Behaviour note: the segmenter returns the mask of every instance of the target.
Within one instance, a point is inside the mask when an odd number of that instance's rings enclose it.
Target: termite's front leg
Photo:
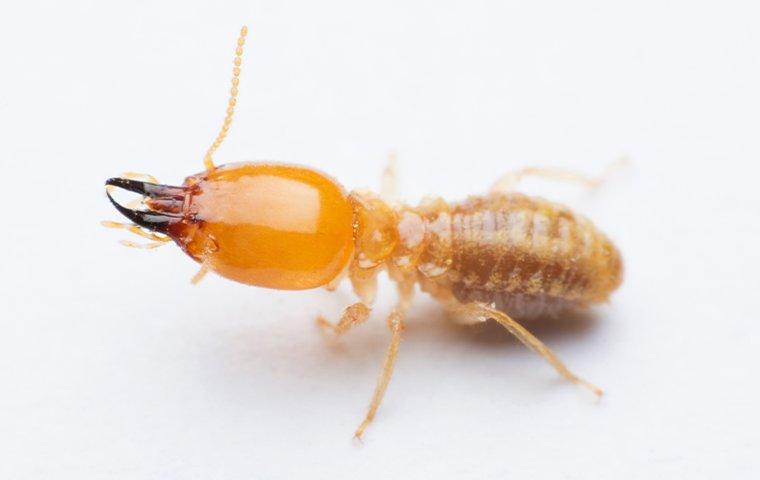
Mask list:
[[[335,334],[340,335],[346,332],[355,326],[367,320],[371,311],[370,306],[374,302],[377,286],[377,275],[379,268],[362,269],[353,263],[347,272],[340,275],[326,286],[328,290],[335,290],[343,277],[347,274],[360,301],[349,306],[344,310],[338,322],[334,323],[330,322],[323,317],[319,316],[316,320],[318,326],[332,330]]]
[[[367,305],[361,302],[358,302],[351,305],[344,310],[338,322],[334,323],[330,322],[321,316],[317,317],[316,322],[318,326],[332,330],[337,335],[342,335],[353,327],[366,321],[369,316],[371,310]]]

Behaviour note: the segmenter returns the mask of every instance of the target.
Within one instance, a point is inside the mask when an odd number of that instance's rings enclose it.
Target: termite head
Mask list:
[[[120,213],[142,228],[168,236],[191,257],[208,269],[224,277],[247,284],[278,289],[308,289],[328,284],[346,268],[352,257],[354,220],[352,204],[338,183],[327,176],[308,168],[268,163],[240,163],[223,166],[188,177],[182,186],[170,186],[123,178],[112,178],[106,181],[106,186],[122,188],[143,195],[143,209],[130,209],[116,202],[108,192],[108,197]]]

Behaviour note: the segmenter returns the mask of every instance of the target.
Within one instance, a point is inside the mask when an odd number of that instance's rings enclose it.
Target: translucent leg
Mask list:
[[[372,422],[381,403],[391,378],[393,371],[401,339],[401,335],[404,328],[404,319],[405,313],[397,308],[388,316],[388,325],[391,331],[391,338],[379,378],[366,415],[354,434],[354,438],[361,439],[367,426]]]
[[[564,364],[549,348],[522,326],[504,312],[483,304],[474,303],[461,306],[459,310],[466,315],[473,316],[477,319],[481,320],[489,318],[494,319],[525,345],[540,355],[555,368],[558,373],[566,379],[577,385],[584,387],[593,393],[597,398],[602,396],[603,392],[600,388],[572,373]]]
[[[381,403],[392,376],[404,326],[404,320],[414,294],[414,277],[395,276],[392,271],[392,277],[396,282],[399,298],[397,303],[387,320],[388,326],[391,331],[391,339],[388,347],[379,378],[366,415],[354,434],[354,438],[361,439],[368,425],[372,422]]]
[[[318,326],[332,330],[337,335],[342,335],[353,327],[366,321],[369,316],[371,310],[368,306],[361,302],[356,303],[351,305],[344,310],[341,317],[337,323],[331,323],[323,317],[319,316],[316,320]]]
[[[602,174],[596,177],[587,176],[574,171],[557,168],[546,168],[530,167],[505,174],[494,183],[490,191],[492,193],[508,193],[514,191],[521,181],[525,178],[531,176],[535,176],[560,181],[575,183],[588,188],[596,188],[602,184],[614,171],[622,167],[627,163],[627,159],[621,159],[608,166]]]

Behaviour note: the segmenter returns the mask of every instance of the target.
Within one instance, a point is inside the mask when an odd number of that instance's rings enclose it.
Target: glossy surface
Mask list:
[[[353,214],[351,203],[339,185],[327,176],[308,168],[276,164],[242,163],[222,166],[211,172],[189,177],[185,183],[193,189],[185,217],[191,219],[177,230],[175,238],[188,254],[219,275],[246,284],[279,289],[306,289],[325,285],[341,273],[351,259],[353,248],[352,222]]]

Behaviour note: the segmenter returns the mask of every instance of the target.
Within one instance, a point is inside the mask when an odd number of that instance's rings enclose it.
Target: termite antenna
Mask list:
[[[235,52],[233,71],[232,84],[225,117],[221,128],[216,138],[205,154],[204,161],[205,168],[209,171],[213,170],[215,166],[212,158],[214,153],[223,142],[229,130],[232,121],[237,100],[240,70],[242,62],[243,47],[248,30],[247,26],[243,26],[240,31]]]

